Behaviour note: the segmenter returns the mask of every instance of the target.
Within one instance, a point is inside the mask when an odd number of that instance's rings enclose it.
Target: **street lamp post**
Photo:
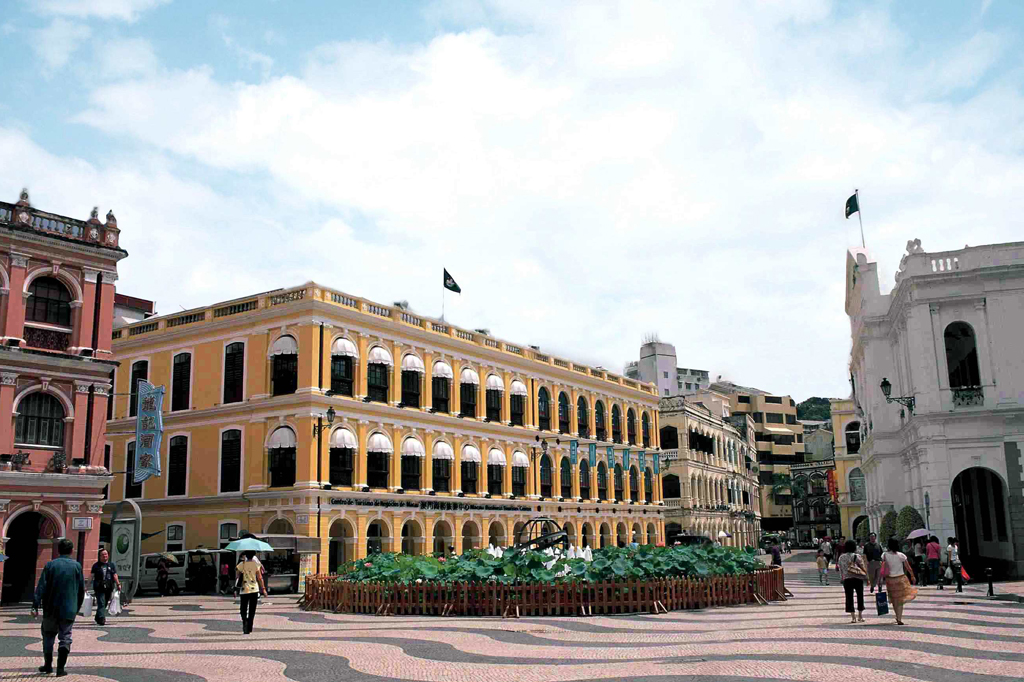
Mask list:
[[[880,386],[887,403],[896,402],[907,407],[912,415],[915,407],[915,399],[913,396],[891,397],[892,385],[884,376]]]

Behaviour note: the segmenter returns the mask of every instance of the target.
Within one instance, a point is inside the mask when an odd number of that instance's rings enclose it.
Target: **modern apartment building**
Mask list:
[[[662,398],[660,406],[660,431],[664,468],[662,480],[665,498],[666,536],[670,542],[679,534],[703,535],[729,546],[756,546],[760,536],[761,504],[756,463],[752,456],[756,449],[753,424],[749,416],[732,417],[728,413],[728,401],[723,395],[714,400],[708,393],[696,398]],[[742,418],[747,424],[736,423]]]
[[[0,202],[0,326],[3,330],[0,360],[0,551],[9,557],[0,564],[3,603],[31,601],[35,583],[46,562],[56,556],[56,542],[65,537],[75,542],[75,559],[89,567],[96,559],[105,489],[113,481],[106,466],[104,434],[111,374],[116,363],[112,360],[110,347],[117,263],[128,254],[119,247],[119,229],[112,212],[101,223],[96,208],[86,222],[33,208],[26,190],[14,204]]]
[[[761,496],[761,526],[764,531],[779,532],[789,532],[793,529],[791,478],[790,466],[804,462],[803,428],[796,418],[796,403],[790,396],[774,396],[759,390],[726,382],[717,382],[711,385],[712,390],[728,397],[730,410],[733,415],[750,415],[755,433]]]
[[[886,512],[913,505],[938,537],[957,536],[968,574],[992,567],[997,575],[1024,576],[1024,476],[1024,366],[1020,350],[1024,321],[1024,242],[985,245],[941,252],[925,252],[919,240],[912,240],[899,265],[892,290],[882,294],[877,265],[864,249],[851,249],[846,256],[846,310],[851,322],[852,347],[850,365],[854,404],[862,438],[860,449],[867,494],[866,512],[875,530]]]
[[[272,570],[304,576],[377,551],[436,552],[512,544],[524,522],[539,514],[552,518],[579,545],[654,543],[664,538],[658,431],[658,397],[654,386],[413,313],[405,307],[383,305],[312,283],[128,324],[114,332],[113,351],[122,364],[115,379],[119,396],[108,432],[115,468],[133,467],[135,408],[128,395],[141,378],[168,388],[164,406],[163,475],[136,486],[112,486],[110,499],[134,498],[143,510],[144,551],[217,546],[249,530],[281,549]]]
[[[656,384],[660,398],[680,395],[693,395],[707,389],[710,384],[708,371],[681,367],[677,366],[676,351],[674,345],[651,340],[641,346],[640,360],[628,362],[623,373],[630,379]]]

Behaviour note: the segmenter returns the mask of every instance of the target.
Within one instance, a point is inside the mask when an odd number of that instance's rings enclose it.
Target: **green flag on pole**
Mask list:
[[[848,220],[848,218],[855,213],[859,213],[859,207],[858,196],[855,192],[855,194],[850,196],[846,202],[845,211],[845,216]]]
[[[449,273],[444,268],[444,280],[443,282],[444,288],[452,291],[456,293],[461,293],[461,289],[459,286]]]

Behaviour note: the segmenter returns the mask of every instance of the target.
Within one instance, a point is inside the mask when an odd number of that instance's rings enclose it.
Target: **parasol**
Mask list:
[[[225,549],[238,552],[250,551],[265,552],[271,552],[275,550],[271,545],[255,538],[246,538],[234,541],[227,545]]]
[[[162,552],[157,555],[166,560],[170,563],[174,564],[178,564],[179,562],[178,558],[174,555],[168,552]]]
[[[911,540],[922,537],[928,538],[932,533],[926,529],[918,529],[909,533],[907,537],[908,540]]]

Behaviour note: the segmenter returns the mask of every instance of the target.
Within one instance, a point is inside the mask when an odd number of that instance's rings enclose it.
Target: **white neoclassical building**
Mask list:
[[[851,379],[863,443],[861,450],[871,528],[876,531],[885,512],[911,505],[919,510],[932,531],[942,539],[957,536],[968,572],[991,566],[996,574],[1024,576],[1024,505],[1022,501],[1022,452],[1024,448],[1024,242],[991,245],[927,254],[916,239],[909,243],[890,293],[881,293],[877,267],[864,249],[850,249],[846,260],[846,310],[852,326]]]

